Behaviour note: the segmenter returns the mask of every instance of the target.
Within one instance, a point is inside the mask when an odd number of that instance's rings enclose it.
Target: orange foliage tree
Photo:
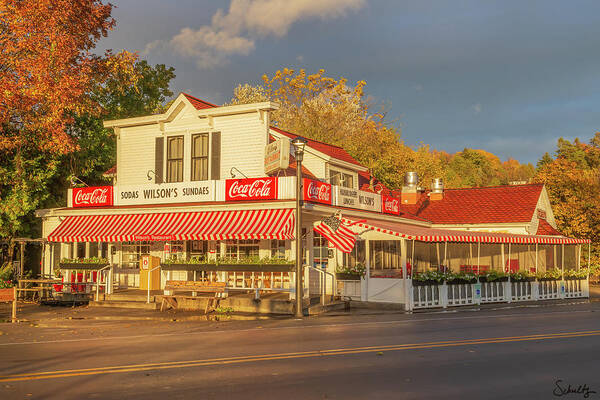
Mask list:
[[[404,144],[400,136],[400,129],[386,119],[387,110],[384,106],[376,104],[364,93],[366,81],[359,81],[352,85],[343,77],[337,79],[326,76],[322,68],[314,74],[308,74],[302,69],[298,71],[286,68],[275,72],[273,76],[263,75],[261,85],[254,86],[246,84],[237,86],[230,104],[243,104],[272,100],[280,103],[280,109],[272,113],[272,122],[281,128],[300,135],[344,147],[356,159],[371,170],[374,176],[392,190],[402,187],[404,172],[416,170],[424,187],[434,178],[445,178],[448,187],[486,186],[504,184],[511,180],[528,180],[533,176],[534,168],[530,164],[522,165],[514,160],[509,160],[506,165],[501,163],[497,156],[485,151],[468,149],[451,155],[433,150],[423,142],[414,148]]]
[[[535,181],[544,183],[548,191],[559,230],[568,236],[591,239],[593,243],[593,257],[592,264],[600,266],[600,139],[600,132],[588,143],[583,143],[577,139],[573,142],[559,138],[556,156],[553,158],[546,154],[537,171]]]
[[[78,114],[96,115],[101,111],[95,95],[109,78],[118,75],[132,84],[138,79],[133,67],[136,56],[124,51],[114,55],[110,50],[99,56],[93,52],[97,42],[116,24],[111,16],[112,6],[100,0],[1,0],[0,5],[0,237],[10,238],[17,234],[32,234],[33,219],[32,212],[48,198],[52,180],[56,176],[61,158],[77,149],[77,137],[68,133],[68,128]]]

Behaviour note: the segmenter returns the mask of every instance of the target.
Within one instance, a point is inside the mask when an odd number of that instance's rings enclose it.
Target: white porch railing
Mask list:
[[[508,291],[506,287],[509,282],[493,281],[491,282],[481,282],[481,303],[508,302],[508,297],[507,295]]]
[[[560,287],[561,281],[538,281],[538,298],[541,300],[559,299],[561,294]]]
[[[515,282],[501,282],[497,281],[468,284],[436,284],[424,285],[420,284],[414,285],[411,280],[407,281],[411,304],[407,309],[444,308],[454,306],[470,305],[486,303],[493,303],[546,300],[570,298],[584,298],[589,297],[589,279],[580,280]]]
[[[408,285],[411,289],[412,293],[411,297],[414,309],[425,308],[445,307],[446,302],[442,303],[442,299],[447,297],[447,293],[446,284],[441,285],[422,285],[414,286]]]

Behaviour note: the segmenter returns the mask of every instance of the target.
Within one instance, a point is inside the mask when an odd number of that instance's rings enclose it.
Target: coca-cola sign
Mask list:
[[[72,188],[72,203],[73,207],[88,207],[113,206],[113,186],[103,186],[101,187],[94,187]]]
[[[332,205],[332,194],[331,185],[327,183],[304,178],[303,181],[303,197],[304,201],[322,203]]]
[[[383,195],[382,196],[382,212],[388,214],[399,215],[400,211],[400,200],[397,198],[389,196]]]
[[[226,180],[226,190],[225,197],[226,201],[266,200],[273,199],[277,199],[277,177],[266,177],[264,178],[232,179]]]

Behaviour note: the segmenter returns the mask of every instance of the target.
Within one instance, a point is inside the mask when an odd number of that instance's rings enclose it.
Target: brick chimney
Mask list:
[[[440,178],[436,178],[432,180],[431,189],[431,191],[429,195],[430,199],[430,201],[439,201],[443,199],[444,197],[444,187],[443,180]]]
[[[402,187],[401,198],[401,204],[406,205],[413,205],[417,203],[418,199],[418,176],[416,172],[406,172],[404,179],[404,186]]]

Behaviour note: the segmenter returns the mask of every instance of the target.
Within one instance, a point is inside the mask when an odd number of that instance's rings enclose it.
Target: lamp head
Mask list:
[[[295,151],[295,155],[297,159],[297,160],[302,161],[305,145],[306,147],[307,140],[302,137],[298,136],[292,140],[292,144],[294,145]]]

